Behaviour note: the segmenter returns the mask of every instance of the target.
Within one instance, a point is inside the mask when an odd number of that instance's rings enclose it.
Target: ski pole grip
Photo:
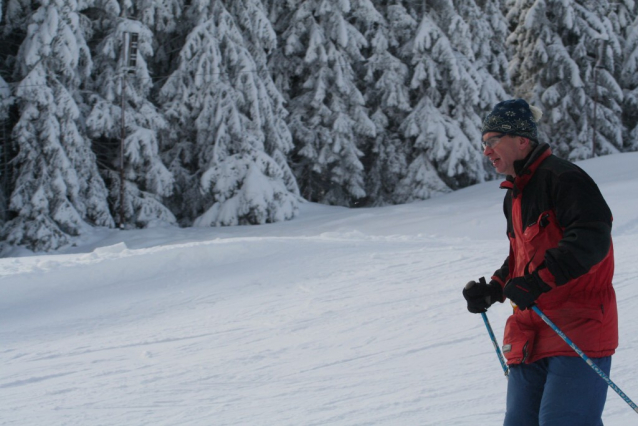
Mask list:
[[[468,290],[476,284],[476,281],[471,281],[466,284],[465,289]],[[483,284],[487,284],[485,278],[483,277],[482,276],[479,280],[480,283]]]
[[[468,290],[476,284],[476,282],[475,281],[471,281],[467,283],[465,287],[465,290]],[[481,277],[480,279],[479,277],[479,283],[484,284],[486,285],[487,283],[485,277]],[[490,295],[486,295],[485,298],[486,303],[489,304],[491,303],[491,299]]]

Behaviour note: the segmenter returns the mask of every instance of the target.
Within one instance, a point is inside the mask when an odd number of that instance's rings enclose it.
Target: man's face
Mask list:
[[[527,153],[526,149],[529,142],[523,138],[496,132],[490,132],[483,135],[484,149],[483,154],[490,159],[492,164],[498,173],[515,176],[514,162],[519,159],[523,159]]]

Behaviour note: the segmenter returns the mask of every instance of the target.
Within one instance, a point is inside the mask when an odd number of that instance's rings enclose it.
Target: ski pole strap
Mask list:
[[[508,379],[509,369],[505,361],[498,344],[486,314],[483,311],[481,314],[489,334],[496,352],[503,370],[506,378]]]
[[[638,414],[638,407],[609,377],[583,352],[535,305],[530,308],[532,308],[543,320],[551,328],[577,353],[619,396]]]

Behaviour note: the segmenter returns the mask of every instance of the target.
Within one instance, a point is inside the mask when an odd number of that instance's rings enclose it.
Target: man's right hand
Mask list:
[[[472,281],[468,282],[463,290],[463,295],[467,302],[467,308],[470,313],[481,313],[486,312],[489,307],[494,303],[498,301],[502,301],[502,287],[497,281],[491,281],[488,285],[483,277],[478,281],[480,282]]]

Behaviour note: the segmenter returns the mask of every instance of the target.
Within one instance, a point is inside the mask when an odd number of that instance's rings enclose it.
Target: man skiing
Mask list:
[[[614,269],[613,245],[611,238],[612,214],[595,182],[578,166],[552,155],[549,145],[539,143],[537,123],[543,113],[522,99],[499,102],[485,119],[482,128],[483,152],[498,172],[508,176],[500,187],[507,190],[504,201],[504,211],[507,221],[507,233],[510,243],[509,255],[500,269],[496,270],[490,282],[470,282],[463,290],[469,312],[483,313],[494,303],[510,299],[515,309],[505,325],[503,351],[510,369],[504,426],[602,426],[601,418],[607,394],[607,384],[551,329],[529,308],[535,304],[581,349],[609,376],[611,357],[618,344],[617,309],[612,280]]]

